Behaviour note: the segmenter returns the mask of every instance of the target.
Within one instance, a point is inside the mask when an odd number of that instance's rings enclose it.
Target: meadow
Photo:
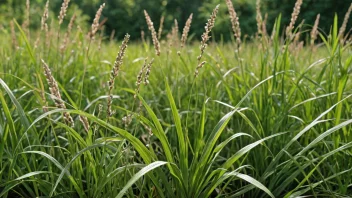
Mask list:
[[[65,0],[58,19],[48,18],[44,4],[41,28],[34,30],[12,19],[0,32],[0,197],[286,197],[348,197],[352,195],[352,99],[352,84],[349,78],[352,66],[352,37],[346,29],[352,4],[342,25],[335,16],[330,32],[319,31],[319,16],[315,24],[304,24],[296,21],[301,0],[297,1],[292,14],[291,24],[281,24],[281,16],[277,16],[273,30],[267,31],[258,7],[258,34],[248,38],[241,34],[237,15],[229,0],[218,6],[227,6],[232,26],[228,29],[234,33],[232,41],[215,40],[211,31],[216,22],[217,6],[210,14],[201,38],[186,37],[191,26],[192,14],[186,25],[177,23],[170,31],[154,26],[147,12],[143,14],[151,32],[143,32],[140,38],[130,38],[127,32],[123,41],[117,41],[111,36],[104,35],[99,18],[104,6],[98,10],[91,27],[75,23],[75,17],[65,15],[69,4]],[[68,27],[63,27],[62,20],[71,21]]]

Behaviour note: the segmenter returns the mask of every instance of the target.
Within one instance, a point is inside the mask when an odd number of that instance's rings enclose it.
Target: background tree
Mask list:
[[[204,25],[212,9],[218,4],[220,4],[219,16],[214,28],[212,38],[228,40],[232,38],[231,28],[227,15],[227,9],[224,0],[209,0],[205,1],[199,0],[147,0],[97,0],[85,1],[71,0],[68,15],[64,23],[68,23],[70,16],[75,12],[78,16],[77,23],[89,26],[93,19],[96,11],[102,3],[106,3],[103,13],[102,19],[107,18],[105,25],[107,36],[115,29],[117,39],[122,39],[125,33],[129,33],[134,40],[139,39],[141,30],[147,32],[147,28],[142,10],[147,10],[155,25],[158,29],[161,15],[165,16],[163,37],[166,38],[166,33],[171,29],[174,19],[177,19],[181,31],[189,15],[193,12],[193,20],[190,35],[194,37],[199,38],[204,28]],[[297,23],[299,23],[304,19],[306,24],[313,25],[316,15],[320,13],[322,23],[319,24],[319,28],[328,34],[335,12],[338,16],[340,25],[349,6],[352,2],[351,0],[304,0],[302,5],[300,14]],[[290,20],[292,10],[296,0],[261,0],[261,11],[263,19],[266,12],[268,14],[267,29],[270,35],[276,16],[282,13],[282,25],[288,25]],[[242,35],[252,36],[256,34],[256,13],[255,0],[232,0],[239,17]],[[18,17],[18,13],[23,13],[25,8],[24,0],[2,0],[0,3],[0,23],[4,26],[8,26],[8,22],[16,15],[16,19],[21,23],[23,19]],[[38,28],[40,23],[40,19],[46,0],[31,0],[31,28]],[[61,0],[50,0],[51,15],[50,19],[56,19],[62,2]],[[347,26],[347,33],[351,28],[351,22]]]

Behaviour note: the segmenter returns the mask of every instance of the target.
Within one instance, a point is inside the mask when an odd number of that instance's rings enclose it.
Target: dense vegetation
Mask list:
[[[157,24],[152,27],[148,12],[137,14],[151,30],[152,34],[145,29],[145,37],[126,34],[122,43],[103,36],[99,9],[90,31],[77,11],[75,21],[68,5],[68,15],[64,18],[65,6],[58,11],[59,19],[49,16],[44,12],[41,23],[33,17],[25,19],[21,26],[15,18],[0,31],[1,48],[0,55],[0,197],[224,197],[347,197],[352,194],[352,108],[352,84],[349,78],[352,66],[352,38],[346,29],[349,15],[344,13],[333,16],[329,34],[318,30],[318,22],[312,24],[298,23],[295,19],[299,13],[300,0],[296,3],[291,20],[276,16],[273,31],[265,31],[265,19],[257,16],[258,31],[251,40],[241,38],[236,13],[226,0],[207,14],[209,20],[202,20],[202,37],[192,43],[179,33],[176,26],[157,39]],[[217,33],[216,23],[228,20],[232,40],[228,42],[209,36]],[[60,20],[71,22],[67,29]],[[44,2],[40,7],[31,9],[45,10]],[[301,40],[305,30],[309,36]],[[24,16],[30,16],[27,6]],[[198,16],[194,15],[191,27],[194,21]]]
[[[78,13],[80,23],[92,22],[96,11],[103,2],[107,3],[103,13],[102,18],[107,19],[104,25],[106,35],[110,35],[114,29],[116,38],[122,40],[126,32],[130,33],[132,41],[139,39],[141,30],[147,31],[147,26],[143,17],[143,9],[148,11],[155,25],[159,26],[161,16],[165,17],[163,36],[167,36],[166,35],[173,25],[174,19],[178,19],[179,28],[182,28],[190,14],[194,13],[194,18],[190,32],[193,39],[197,40],[203,32],[204,23],[212,10],[217,4],[221,4],[219,12],[219,16],[214,30],[214,35],[219,41],[222,36],[225,41],[231,39],[230,22],[226,17],[227,13],[227,9],[223,0],[190,0],[175,0],[96,0],[82,1],[72,0],[68,12],[69,16]],[[339,24],[341,24],[351,2],[350,0],[304,0],[301,9],[301,13],[297,20],[300,21],[304,19],[306,24],[314,24],[315,16],[320,13],[322,22],[318,27],[323,31],[328,33],[333,23],[334,13],[338,15]],[[261,11],[264,17],[267,13],[267,29],[271,31],[275,22],[275,18],[281,13],[283,26],[288,25],[290,21],[291,12],[296,0],[261,0]],[[234,6],[238,14],[243,35],[254,36],[256,33],[256,0],[233,0]],[[25,11],[24,0],[2,0],[0,3],[0,25],[8,26],[8,21],[16,18],[21,24],[25,19],[26,15],[15,15]],[[30,25],[34,28],[39,26],[42,7],[47,0],[31,0],[31,20],[36,21]],[[50,18],[57,18],[57,14],[60,10],[62,0],[51,0],[49,8],[50,12]],[[348,24],[347,31],[352,28],[352,24]]]

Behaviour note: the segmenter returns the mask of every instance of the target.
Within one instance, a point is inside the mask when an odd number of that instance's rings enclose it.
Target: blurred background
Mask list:
[[[115,29],[115,38],[122,39],[125,33],[129,33],[134,40],[140,39],[142,29],[148,35],[149,35],[143,12],[144,9],[147,10],[153,21],[156,30],[158,30],[161,16],[165,17],[163,33],[164,38],[174,24],[174,19],[177,19],[180,31],[182,31],[185,22],[191,13],[193,13],[193,19],[190,34],[191,38],[199,38],[204,29],[204,26],[213,8],[220,3],[220,8],[213,34],[213,38],[228,40],[232,38],[232,33],[225,0],[88,0],[71,0],[63,28],[67,26],[71,16],[76,13],[78,17],[76,23],[82,28],[88,29],[100,4],[105,3],[106,7],[104,8],[101,20],[107,19],[105,26],[105,34],[108,36]],[[313,25],[317,14],[321,15],[319,27],[322,31],[328,33],[333,22],[334,13],[338,14],[339,24],[341,24],[344,16],[352,0],[304,0],[300,14],[297,23],[298,25],[304,19],[306,24]],[[267,29],[269,34],[277,16],[282,13],[282,25],[288,25],[290,20],[292,11],[296,0],[261,0],[261,11],[263,19],[267,13]],[[234,6],[239,16],[241,30],[243,36],[250,37],[255,35],[257,29],[256,24],[256,0],[232,0]],[[0,27],[8,27],[11,19],[16,18],[21,25],[25,16],[25,0],[0,0]],[[40,22],[46,0],[31,0],[30,16],[31,28],[40,28]],[[53,26],[57,24],[57,17],[61,6],[62,0],[50,0],[50,15],[49,20]],[[352,25],[349,21],[346,31],[350,31]]]

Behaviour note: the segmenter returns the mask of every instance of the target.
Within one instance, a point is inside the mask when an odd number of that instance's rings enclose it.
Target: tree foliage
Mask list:
[[[106,18],[107,20],[105,24],[107,36],[115,29],[117,39],[122,39],[125,33],[129,33],[132,39],[139,39],[141,30],[148,32],[143,13],[143,10],[147,10],[153,20],[156,30],[159,26],[161,15],[165,17],[163,37],[171,29],[174,19],[177,19],[181,31],[188,17],[192,13],[194,15],[190,34],[199,38],[211,11],[217,4],[220,4],[219,16],[223,16],[228,14],[224,0],[194,0],[190,1],[184,0],[99,0],[84,1],[71,0],[68,15],[65,22],[68,23],[70,15],[75,13],[80,15],[78,22],[85,22],[87,28],[93,19],[96,11],[102,3],[106,4],[103,13],[102,19]],[[316,15],[320,13],[321,17],[319,27],[323,32],[328,33],[333,22],[333,17],[336,12],[339,19],[339,24],[341,24],[345,14],[352,1],[348,0],[304,0],[297,23],[299,23],[304,19],[306,24],[313,25]],[[281,13],[283,17],[282,20],[283,25],[289,24],[293,8],[296,0],[261,0],[261,12],[263,16],[268,13],[267,29],[270,34],[272,28],[276,17]],[[254,36],[256,32],[256,13],[255,0],[233,0],[234,7],[239,16],[242,35]],[[14,15],[24,12],[25,6],[24,0],[4,0],[0,2],[0,22],[3,26],[7,26],[10,19],[14,18]],[[232,35],[230,23],[227,17],[218,17],[214,30],[213,37],[217,39],[223,38],[226,40],[231,39]],[[31,27],[35,28],[39,26],[41,14],[45,4],[46,0],[31,0]],[[50,6],[52,11],[52,15],[51,19],[56,18],[62,2],[61,0],[50,0]],[[348,32],[351,28],[351,22],[347,27]]]

